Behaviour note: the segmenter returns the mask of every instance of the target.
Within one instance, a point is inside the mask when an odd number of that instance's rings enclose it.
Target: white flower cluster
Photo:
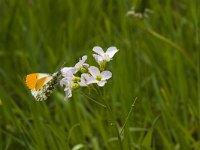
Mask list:
[[[86,55],[81,58],[77,64],[73,67],[65,67],[61,69],[61,72],[63,77],[60,81],[60,85],[63,87],[66,94],[66,99],[72,97],[72,91],[77,88],[80,87],[86,87],[92,84],[96,84],[101,87],[104,86],[108,79],[109,79],[112,77],[112,73],[109,71],[105,70],[106,64],[106,63],[110,61],[118,50],[116,47],[109,47],[105,53],[102,48],[98,46],[93,47],[93,51],[97,54],[93,54],[93,56],[96,61],[99,65],[99,68],[94,66],[90,66],[89,64],[85,63],[87,59],[87,57]]]

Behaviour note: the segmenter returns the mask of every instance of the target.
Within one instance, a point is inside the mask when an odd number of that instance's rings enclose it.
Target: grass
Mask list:
[[[94,150],[105,149],[141,149],[186,150],[190,149],[198,150],[200,146],[200,132],[199,128],[200,120],[200,85],[199,25],[198,21],[200,17],[198,0],[192,2],[188,0],[175,1],[171,0],[162,1],[154,0],[149,1],[137,0],[118,1],[114,0],[107,1],[103,0],[91,1],[87,0],[81,1],[59,0],[55,1],[47,0],[28,0],[12,1],[0,0],[0,128],[0,146],[2,150],[13,149],[39,150],[48,149],[71,149],[75,150],[82,149],[90,149]],[[86,89],[79,89],[73,92],[73,97],[68,102],[64,101],[64,90],[58,87],[48,100],[43,102],[36,102],[23,82],[23,78],[26,74],[34,72],[45,72],[54,73],[65,61],[67,66],[73,66],[82,55],[87,54],[90,62],[94,62],[91,56],[91,50],[95,45],[100,45],[105,49],[114,44],[120,51],[109,65],[113,75],[112,80],[103,88],[90,92]],[[139,19],[131,15],[126,15],[133,5],[137,12],[143,12],[146,7],[153,11],[148,18]],[[137,96],[137,101],[132,105]]]

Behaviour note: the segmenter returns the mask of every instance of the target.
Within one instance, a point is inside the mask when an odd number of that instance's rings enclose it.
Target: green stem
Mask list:
[[[135,105],[135,103],[137,99],[137,97],[136,97],[133,102],[132,104],[129,112],[123,125],[120,133],[121,136],[123,132],[129,118],[132,112],[133,108]]]
[[[120,134],[116,123],[114,123],[115,130],[116,130],[119,143],[120,149],[123,150],[123,148],[121,136]]]
[[[99,88],[92,87],[96,90],[96,91],[98,94],[102,96],[102,100],[104,101],[105,105],[104,105],[106,109],[108,109],[109,112],[111,117],[112,122],[114,122],[113,125],[115,128],[117,135],[119,143],[120,149],[123,150],[122,140],[118,129],[116,121],[115,121],[113,113],[111,109],[107,103],[106,105],[106,102],[103,96],[103,92],[102,94]],[[88,96],[89,99],[95,102],[100,103],[96,101],[89,97]],[[102,103],[101,105],[103,105]]]
[[[69,143],[69,141],[71,137],[73,130],[77,127],[81,125],[78,123],[76,125],[75,123],[69,131],[69,133],[67,139],[68,145]]]
[[[107,108],[107,106],[95,100],[87,95],[82,93],[82,95],[83,95],[93,102],[105,108]]]
[[[115,128],[117,135],[119,143],[120,149],[123,150],[122,140],[118,129],[117,124],[114,118],[113,113],[110,107],[109,106],[107,107],[109,111],[112,118],[111,117],[112,121],[113,122],[115,122],[111,124],[115,127]]]

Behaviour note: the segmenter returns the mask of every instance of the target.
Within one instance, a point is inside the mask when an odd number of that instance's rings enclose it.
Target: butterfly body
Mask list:
[[[31,93],[35,98],[38,101],[46,100],[50,95],[53,91],[60,80],[61,76],[61,72],[59,71],[52,75],[43,73],[36,73],[30,74],[25,77],[25,82],[27,86],[31,91]]]

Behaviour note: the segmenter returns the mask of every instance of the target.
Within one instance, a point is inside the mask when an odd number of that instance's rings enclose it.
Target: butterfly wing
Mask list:
[[[31,93],[36,99],[37,100],[38,95],[42,94],[42,92],[40,91],[44,85],[48,83],[51,79],[52,80],[53,77],[51,75],[43,73],[34,73],[27,75],[25,78],[25,83],[27,86],[31,91]]]
[[[30,90],[37,90],[38,90],[40,86],[41,89],[42,83],[44,84],[46,82],[42,82],[44,81],[48,78],[46,77],[52,77],[48,74],[40,73],[33,73],[31,74],[30,74],[25,77],[25,82],[27,86]],[[37,89],[36,88],[37,85]]]
[[[52,82],[50,81],[54,78],[51,76],[47,76],[49,77],[43,77],[39,79],[36,83],[35,88],[34,90],[31,90],[32,95],[34,96],[37,101],[40,101],[45,100],[49,97],[53,90],[52,91],[48,90],[49,82]]]
[[[35,89],[35,85],[38,79],[39,75],[38,73],[32,73],[34,74],[30,74],[25,77],[25,83],[29,89],[34,90]]]
[[[53,75],[38,73],[38,75],[36,76],[36,74],[31,74],[26,76],[25,81],[26,85],[31,89],[32,96],[33,95],[37,101],[39,101],[46,100],[50,95],[53,91],[55,87],[59,81],[61,79],[59,79],[61,74],[62,73],[58,72]],[[37,82],[36,80],[35,82],[36,78],[37,76]]]
[[[41,89],[43,85],[45,85],[47,83],[51,80],[52,80],[53,77],[51,76],[45,76],[47,77],[43,77],[38,80],[35,85],[35,90],[37,91]]]

